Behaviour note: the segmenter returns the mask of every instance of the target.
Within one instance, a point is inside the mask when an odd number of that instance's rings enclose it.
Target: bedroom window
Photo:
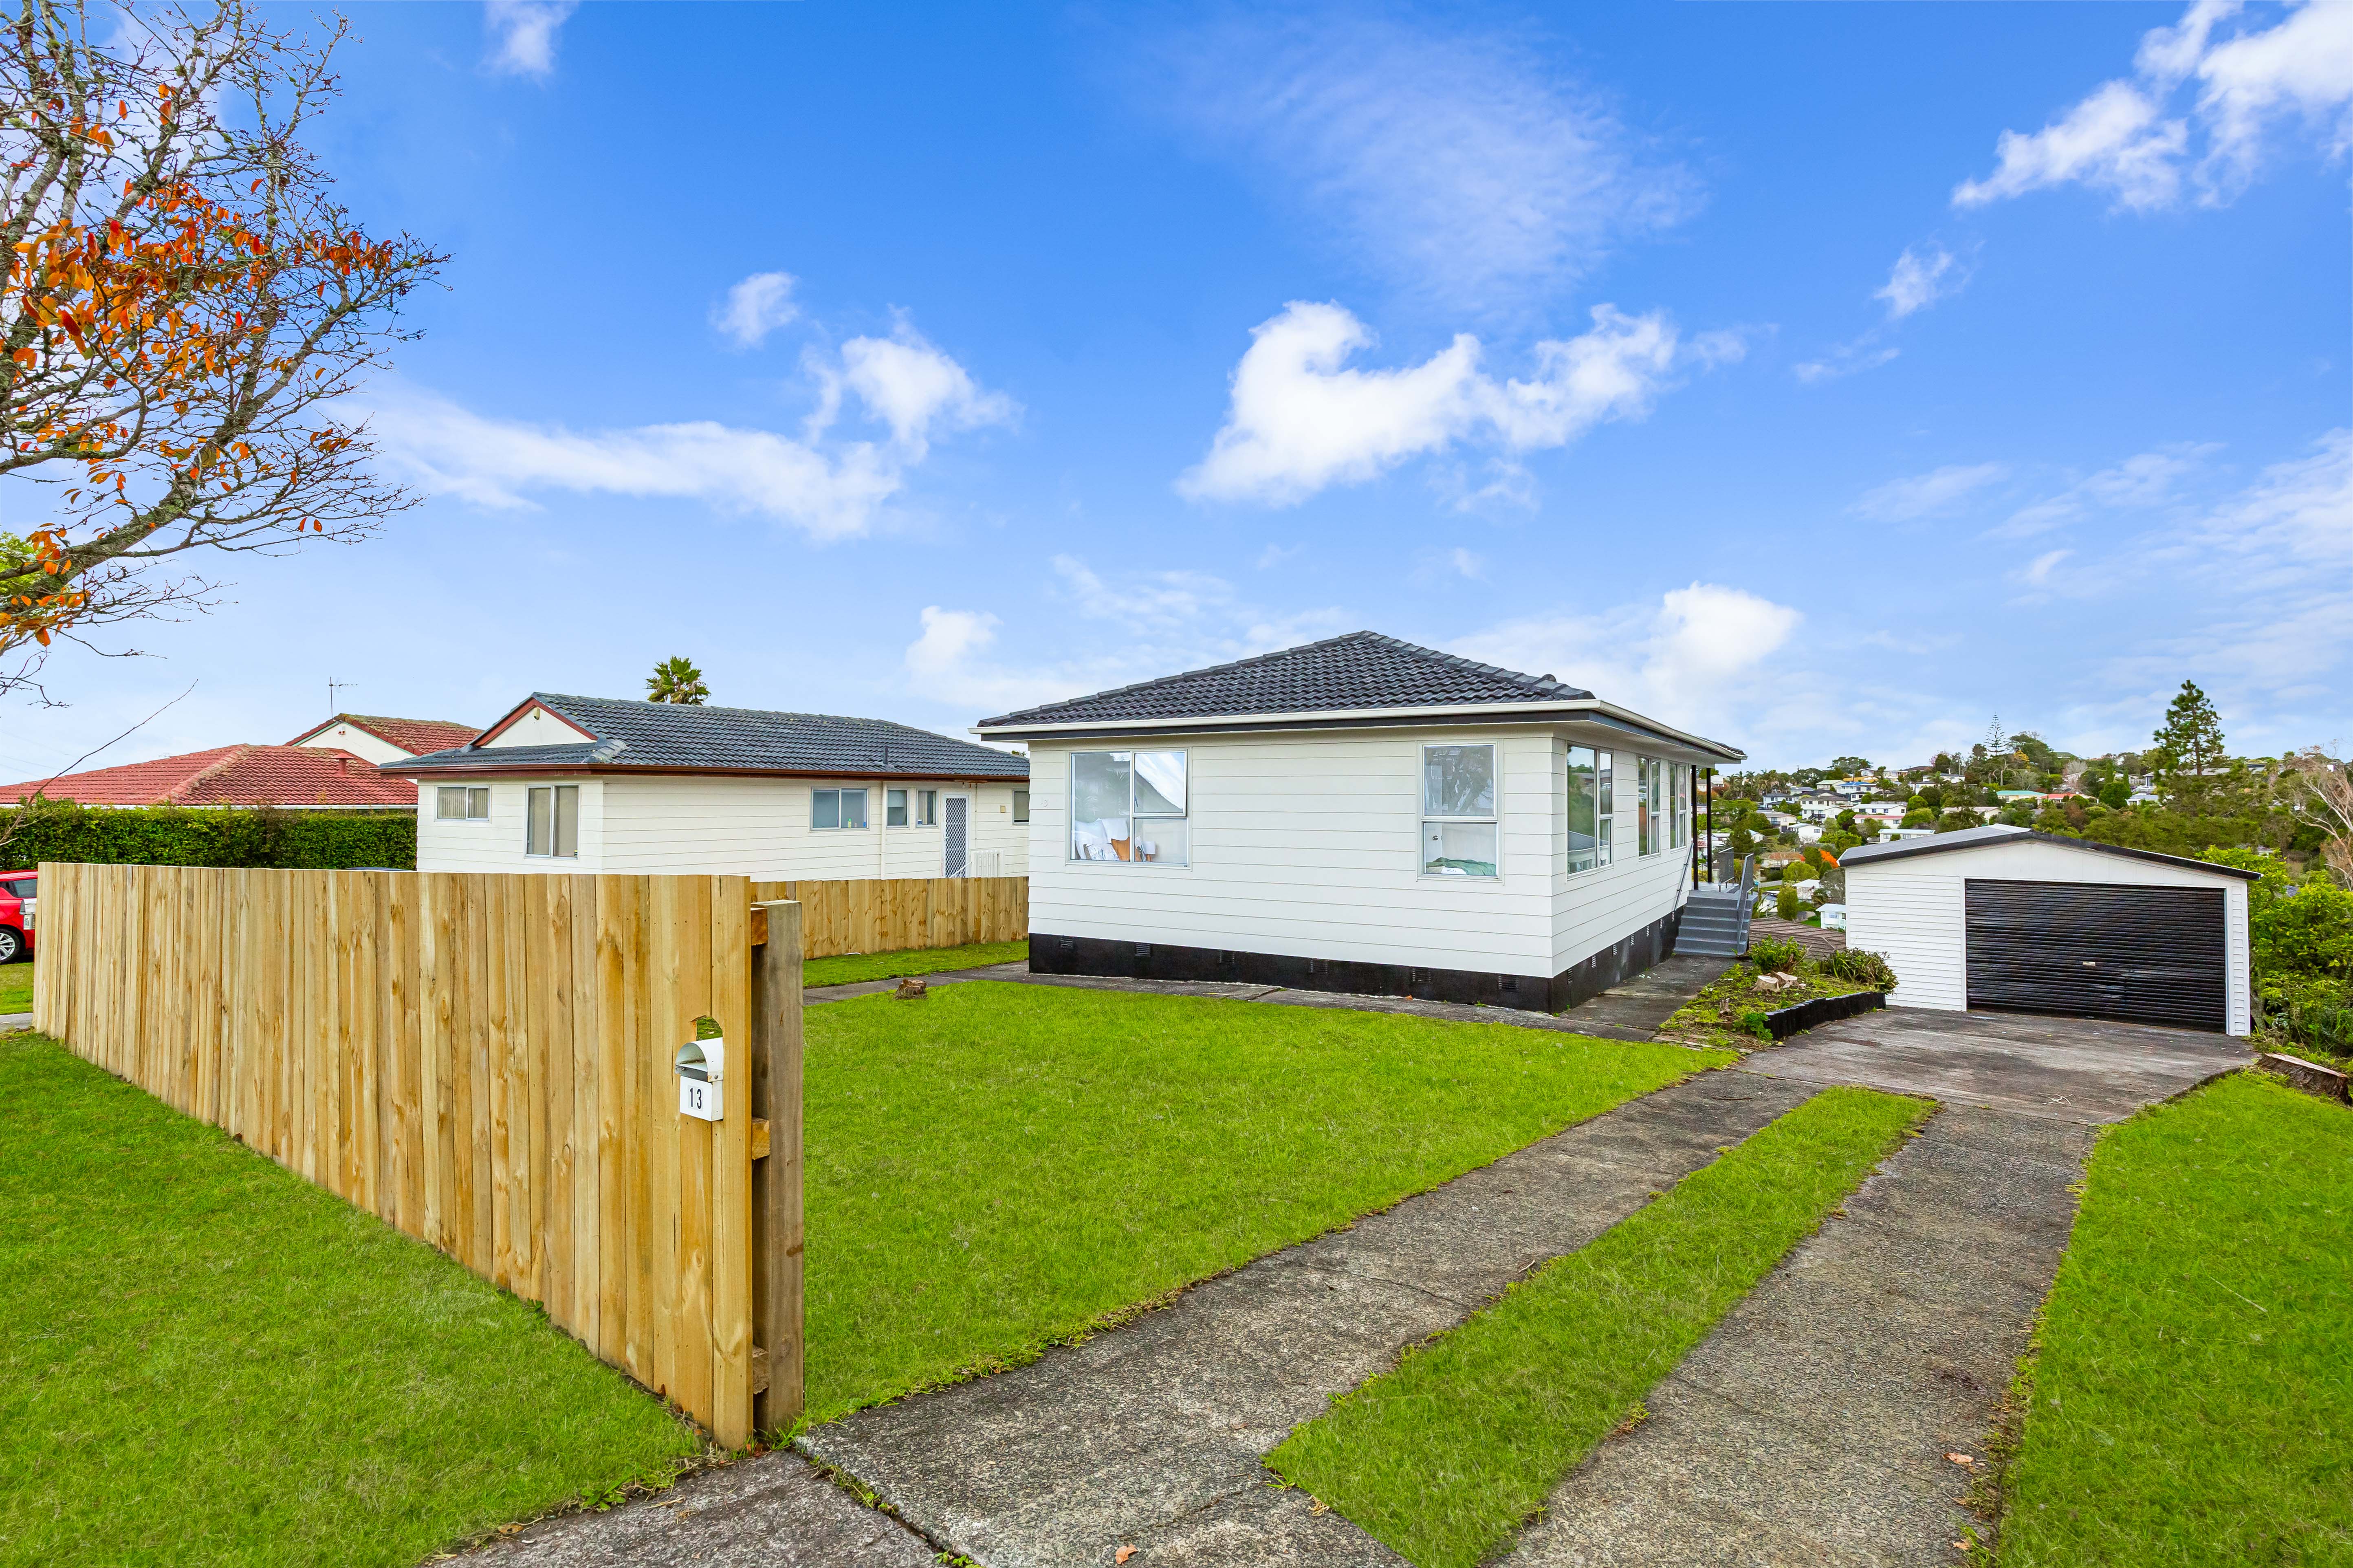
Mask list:
[[[1013,822],[1025,825],[1030,821],[1029,809],[1029,791],[1026,789],[1016,789],[1012,792],[1011,814]]]
[[[902,789],[886,790],[886,826],[895,827],[936,825],[937,821],[937,791],[931,789],[912,790]]]
[[[818,789],[812,790],[811,830],[861,829],[867,827],[867,790],[863,789]]]
[[[1424,746],[1420,872],[1427,875],[1494,877],[1497,874],[1497,836],[1494,747],[1491,745]]]
[[[527,793],[526,855],[568,858],[577,857],[578,786],[531,787]]]
[[[1665,765],[1658,759],[1641,757],[1638,761],[1638,832],[1639,854],[1648,856],[1661,853],[1664,839],[1663,807],[1663,779]]]
[[[438,787],[436,791],[436,820],[479,821],[487,821],[490,817],[490,789],[486,787]]]
[[[1609,864],[1612,831],[1614,824],[1614,781],[1611,751],[1570,746],[1567,762],[1567,873],[1574,874]]]
[[[1177,865],[1189,864],[1187,806],[1187,753],[1179,750],[1073,753],[1071,758],[1071,833],[1069,856],[1071,860],[1113,861]],[[1026,800],[1017,795],[1017,810],[1026,821]]]

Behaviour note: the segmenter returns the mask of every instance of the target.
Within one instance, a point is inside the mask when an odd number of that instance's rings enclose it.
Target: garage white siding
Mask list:
[[[2246,882],[2234,876],[2038,841],[2023,834],[1950,850],[1877,859],[1849,857],[1846,865],[1849,947],[1883,953],[1895,969],[1899,985],[1890,997],[1891,1005],[1959,1011],[1967,1008],[1966,884],[1972,879],[2220,889],[2223,895],[2228,1033],[2244,1036],[2250,1030],[2251,979]]]

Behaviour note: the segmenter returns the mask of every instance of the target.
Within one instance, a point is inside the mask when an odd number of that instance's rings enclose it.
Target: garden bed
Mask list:
[[[1683,1044],[1747,1049],[1787,1037],[1798,1031],[1883,1004],[1884,990],[1866,982],[1847,980],[1823,971],[1810,958],[1780,975],[1762,975],[1753,962],[1738,962],[1666,1020],[1659,1037]],[[1843,1009],[1809,1005],[1834,1000],[1847,1003]]]

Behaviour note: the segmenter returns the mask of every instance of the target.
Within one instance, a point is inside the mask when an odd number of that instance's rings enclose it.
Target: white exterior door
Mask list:
[[[964,876],[967,874],[969,863],[970,797],[949,794],[944,801],[944,875],[951,877]]]

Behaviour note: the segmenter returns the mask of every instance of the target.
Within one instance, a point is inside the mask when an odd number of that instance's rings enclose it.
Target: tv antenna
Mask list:
[[[358,683],[348,682],[339,682],[330,674],[327,680],[330,716],[341,714],[339,691],[354,687]]]

